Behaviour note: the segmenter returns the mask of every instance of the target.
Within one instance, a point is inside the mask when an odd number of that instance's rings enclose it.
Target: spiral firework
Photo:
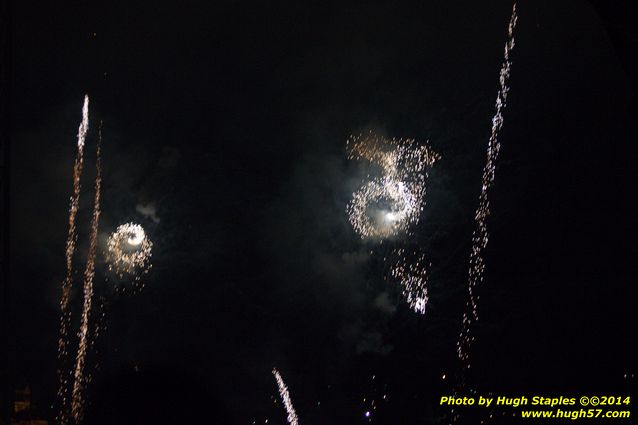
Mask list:
[[[117,227],[116,231],[110,235],[107,245],[107,260],[109,264],[109,270],[114,271],[120,278],[127,274],[134,275],[137,280],[141,273],[146,273],[151,266],[152,244],[141,225],[132,223],[127,223]]]
[[[426,146],[418,145],[414,139],[386,139],[371,132],[365,135],[351,136],[348,140],[349,159],[367,161],[381,168],[381,176],[367,175],[368,181],[353,193],[352,199],[347,208],[348,217],[355,231],[363,238],[378,238],[383,239],[403,233],[409,232],[411,226],[417,223],[424,205],[426,175],[426,167],[433,164],[439,157]]]
[[[409,246],[412,232],[419,220],[425,204],[427,168],[440,159],[439,155],[431,151],[429,147],[418,143],[413,139],[388,139],[377,135],[371,131],[364,135],[352,136],[347,141],[348,159],[367,161],[378,168],[376,174],[368,173],[366,182],[352,195],[352,199],[347,208],[348,217],[355,231],[364,239],[372,239],[381,242],[385,239],[402,235],[400,242],[403,246],[392,250],[389,258],[385,255],[382,261],[390,263],[389,272],[384,278],[399,283],[402,288],[402,293],[411,309],[417,313],[424,314],[428,300],[427,291],[427,277],[425,256],[421,253],[413,252],[408,257],[405,245]]]

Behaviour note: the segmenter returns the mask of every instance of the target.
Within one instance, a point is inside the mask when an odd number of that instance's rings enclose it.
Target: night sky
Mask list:
[[[329,2],[93,1],[41,2],[13,1],[10,93],[11,127],[11,373],[16,386],[30,384],[39,414],[52,419],[56,413],[58,319],[76,138],[84,93],[91,99],[76,265],[80,277],[87,251],[98,124],[103,119],[103,197],[96,291],[104,300],[105,328],[91,357],[86,423],[128,423],[286,424],[286,415],[270,370],[277,366],[287,383],[302,424],[442,424],[449,410],[438,407],[439,397],[451,393],[459,366],[455,348],[466,298],[470,243],[511,7],[510,1]],[[624,23],[637,15],[581,0],[557,1],[520,2],[510,88],[488,226],[490,231],[471,371],[467,376],[468,388],[510,394],[627,394],[634,389],[638,370],[637,208],[638,116],[635,101],[637,31]],[[363,180],[360,163],[346,159],[346,137],[369,128],[391,137],[425,140],[443,158],[429,170],[427,204],[414,234],[431,262],[428,311],[421,317],[408,308],[398,288],[383,280],[383,264],[369,251],[378,244],[362,241],[348,221],[346,205]],[[128,220],[142,224],[153,243],[153,266],[140,293],[126,296],[111,291],[103,255],[109,233]],[[75,319],[82,301],[79,284],[73,298]],[[366,419],[372,398],[379,407]]]

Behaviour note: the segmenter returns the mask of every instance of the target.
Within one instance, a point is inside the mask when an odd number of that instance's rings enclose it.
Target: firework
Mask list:
[[[376,175],[367,174],[368,181],[353,193],[353,197],[347,208],[349,219],[354,229],[363,239],[374,238],[382,240],[401,234],[409,237],[413,228],[418,222],[425,203],[427,168],[441,158],[426,146],[417,144],[414,139],[386,139],[371,132],[365,135],[352,136],[347,140],[349,159],[364,160],[379,168]],[[428,300],[426,287],[427,279],[424,255],[416,253],[410,257],[417,260],[409,263],[404,247],[392,251],[391,256],[393,260],[389,275],[385,279],[397,281],[402,287],[402,292],[408,304],[415,312],[423,314]],[[384,263],[389,258],[383,257]]]
[[[78,212],[81,187],[80,180],[82,172],[84,147],[89,124],[89,97],[85,94],[82,112],[82,120],[78,129],[77,142],[77,151],[73,171],[73,192],[70,201],[69,216],[68,220],[69,226],[65,255],[66,263],[66,274],[62,284],[62,294],[60,304],[61,315],[60,322],[60,334],[58,344],[58,355],[60,366],[58,373],[59,379],[58,395],[61,401],[62,406],[66,406],[68,394],[69,376],[65,367],[68,356],[68,333],[71,319],[69,305],[73,279],[73,268],[72,261],[75,250],[77,238],[76,216]],[[63,408],[58,419],[62,425],[68,421],[66,410]]]
[[[113,234],[108,238],[108,244],[107,259],[109,263],[109,270],[114,271],[120,278],[127,274],[133,274],[138,280],[140,273],[145,273],[151,267],[150,262],[152,251],[152,243],[146,234],[142,226],[134,223],[127,223],[119,226]]]
[[[415,312],[424,315],[426,306],[428,302],[427,283],[427,271],[425,263],[426,261],[423,255],[418,255],[417,260],[413,262],[406,261],[405,250],[400,248],[396,253],[398,259],[395,265],[391,269],[390,275],[402,285],[402,293],[411,309]]]
[[[289,393],[288,388],[283,380],[282,376],[276,368],[273,368],[272,372],[276,380],[281,398],[283,402],[287,412],[287,420],[290,425],[298,425],[299,423],[298,418],[292,403]]]
[[[473,232],[468,281],[468,288],[469,296],[463,318],[462,328],[457,345],[457,355],[466,368],[470,368],[469,350],[474,339],[471,333],[471,325],[478,320],[476,288],[483,280],[485,265],[483,253],[488,243],[489,235],[486,220],[490,213],[490,207],[488,195],[495,179],[495,165],[500,148],[499,134],[503,124],[503,111],[505,107],[509,90],[508,83],[510,75],[511,63],[510,55],[514,47],[514,31],[517,22],[516,3],[514,3],[508,29],[508,40],[505,45],[504,54],[504,60],[500,72],[500,87],[496,100],[496,110],[492,122],[492,129],[487,148],[487,156],[482,177],[482,188],[479,198],[479,203],[475,215],[476,228]]]
[[[93,294],[93,282],[95,271],[95,266],[100,208],[101,182],[101,124],[98,141],[97,150],[94,205],[91,223],[91,228],[89,250],[84,273],[84,300],[80,326],[78,351],[76,357],[76,362],[74,374],[74,379],[71,408],[73,417],[76,423],[80,422],[82,418],[84,405],[83,392],[86,381],[84,370],[87,351],[87,342],[89,335],[89,317],[91,310]]]
[[[385,238],[407,232],[411,225],[417,224],[424,205],[426,171],[426,167],[433,164],[439,157],[424,146],[420,146],[412,139],[385,139],[370,132],[366,135],[352,136],[348,139],[349,159],[365,160],[379,167],[381,176],[373,177],[368,173],[369,180],[355,192],[347,208],[349,219],[353,227],[362,238]]]

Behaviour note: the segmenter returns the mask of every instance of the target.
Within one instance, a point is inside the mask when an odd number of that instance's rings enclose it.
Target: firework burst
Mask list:
[[[120,279],[125,275],[130,275],[134,276],[134,281],[139,281],[141,275],[147,272],[151,268],[152,243],[141,225],[132,223],[127,223],[117,227],[116,231],[110,235],[108,240],[107,255],[107,259],[109,266],[109,270],[114,272]]]
[[[355,231],[364,239],[372,239],[380,241],[400,235],[404,236],[401,242],[405,244],[419,220],[425,204],[427,168],[435,163],[440,157],[426,146],[418,144],[414,139],[386,139],[368,131],[366,135],[352,136],[347,141],[349,159],[366,161],[378,168],[376,174],[367,173],[367,181],[355,192],[347,208],[348,217]],[[410,308],[418,313],[423,314],[428,301],[426,263],[424,255],[415,252],[409,257],[415,261],[408,261],[406,248],[395,248],[390,254],[390,272],[385,278],[399,283],[402,287],[402,292]],[[383,261],[388,263],[388,258],[384,256]]]
[[[69,230],[66,245],[66,274],[62,283],[60,331],[58,346],[59,367],[58,371],[59,379],[58,395],[60,400],[60,410],[56,421],[61,425],[82,422],[85,405],[85,390],[92,377],[87,371],[87,356],[94,344],[100,328],[100,323],[92,323],[94,290],[95,266],[97,253],[101,192],[101,161],[102,123],[100,123],[96,155],[96,168],[94,204],[89,237],[89,248],[83,278],[83,301],[79,326],[77,351],[74,366],[70,365],[69,356],[71,317],[71,295],[73,287],[73,257],[76,248],[77,234],[76,216],[78,211],[81,188],[80,180],[84,162],[84,149],[89,125],[89,98],[85,95],[82,113],[82,121],[78,130],[77,153],[73,170],[73,189],[69,212]],[[129,223],[119,227],[109,240],[109,252],[110,268],[120,276],[126,273],[134,274],[136,283],[141,274],[149,270],[152,244],[141,226]],[[104,311],[98,318],[104,318]]]
[[[370,132],[366,135],[352,136],[347,141],[349,159],[369,161],[372,165],[380,166],[381,176],[373,177],[368,173],[368,181],[354,193],[352,199],[347,208],[349,219],[356,232],[363,238],[386,238],[407,232],[411,226],[417,223],[424,205],[426,173],[426,167],[433,164],[439,157],[426,147],[418,145],[414,139],[385,139]]]

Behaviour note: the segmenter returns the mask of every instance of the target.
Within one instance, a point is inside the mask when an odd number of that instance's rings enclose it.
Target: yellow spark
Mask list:
[[[58,417],[59,424],[63,425],[68,422],[68,413],[66,409],[66,402],[68,395],[68,384],[69,378],[66,363],[68,356],[68,335],[71,318],[71,313],[69,307],[70,296],[73,283],[73,268],[72,261],[75,250],[77,235],[76,217],[79,205],[81,186],[80,182],[83,166],[83,159],[84,147],[89,125],[89,97],[85,94],[82,111],[82,120],[78,129],[77,142],[77,151],[73,169],[73,191],[70,202],[69,215],[69,227],[66,245],[65,257],[66,261],[66,274],[62,284],[62,292],[60,304],[61,315],[60,322],[60,334],[58,344],[58,358],[60,365],[58,372],[59,377],[58,396],[63,404]]]
[[[84,274],[84,297],[79,336],[79,342],[74,375],[74,381],[72,394],[71,409],[73,417],[76,423],[80,423],[83,417],[84,403],[83,391],[87,380],[84,372],[89,334],[89,316],[91,311],[93,294],[93,282],[95,271],[95,263],[97,248],[98,229],[100,212],[101,178],[101,128],[98,141],[97,150],[95,188],[95,193],[93,214],[91,224],[91,229],[89,251]]]

